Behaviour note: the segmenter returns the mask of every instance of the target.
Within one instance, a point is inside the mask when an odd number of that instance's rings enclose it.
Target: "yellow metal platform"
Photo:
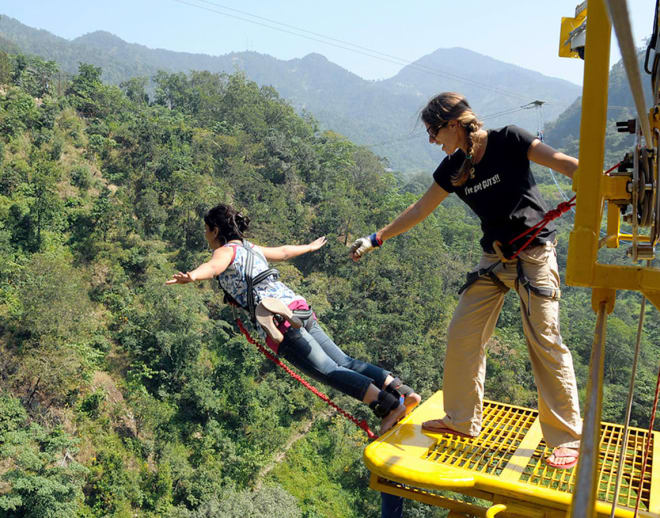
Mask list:
[[[478,439],[465,439],[454,436],[421,432],[421,422],[444,416],[441,392],[437,392],[396,426],[366,448],[364,454],[365,463],[371,472],[371,487],[377,490],[451,509],[454,516],[542,517],[549,518],[566,516],[570,506],[576,469],[561,470],[548,467],[542,460],[550,453],[543,440],[536,410],[488,401],[484,402],[484,427]],[[614,493],[618,464],[623,442],[623,426],[602,422],[599,462],[599,474],[597,516],[609,516]],[[649,431],[630,427],[616,517],[632,517],[640,481],[644,442]],[[653,432],[650,452],[641,492],[639,517],[660,518],[660,434]],[[475,497],[490,503],[465,503],[446,491]]]

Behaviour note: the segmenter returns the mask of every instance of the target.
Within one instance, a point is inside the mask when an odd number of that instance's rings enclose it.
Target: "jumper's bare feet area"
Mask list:
[[[563,447],[558,447],[553,450],[552,454],[544,459],[546,464],[551,467],[559,469],[569,469],[573,467],[578,463],[579,453],[576,449]]]
[[[391,428],[401,419],[407,414],[407,408],[405,404],[400,404],[395,408],[386,416],[385,416],[381,422],[380,431],[381,435],[387,431]]]

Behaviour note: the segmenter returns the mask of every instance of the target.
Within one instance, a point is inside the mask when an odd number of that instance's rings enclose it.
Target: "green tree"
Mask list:
[[[12,80],[14,84],[20,87],[33,97],[41,98],[47,95],[51,95],[54,91],[55,78],[59,72],[59,68],[55,61],[47,61],[35,56],[27,56],[19,54],[14,57],[14,62],[12,67],[13,75]]]
[[[140,104],[147,104],[149,101],[149,97],[146,91],[146,89],[148,82],[148,78],[140,77],[135,77],[123,82],[119,85],[129,99],[134,102]]]
[[[4,415],[0,429],[0,458],[5,466],[10,466],[0,476],[5,488],[0,495],[0,509],[6,517],[45,518],[75,515],[82,498],[82,486],[87,470],[75,460],[75,441],[60,429],[47,430],[35,423],[29,424],[25,411],[21,411],[16,400],[3,395],[0,399],[0,407],[3,411],[0,415]],[[11,412],[9,416],[4,414],[6,409]]]
[[[255,518],[269,518],[276,516],[283,518],[302,518],[302,514],[293,497],[279,486],[265,486],[256,491],[227,491],[220,500],[213,500],[201,506],[196,512],[192,513],[191,518],[243,518],[247,516]]]

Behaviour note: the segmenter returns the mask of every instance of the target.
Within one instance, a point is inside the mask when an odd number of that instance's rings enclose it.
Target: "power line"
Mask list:
[[[369,144],[361,144],[361,146],[370,148],[375,147],[380,147],[410,140],[424,136],[424,137],[428,137],[425,133],[422,132],[418,133],[412,133],[408,135],[398,137],[394,139],[382,142],[377,142]],[[528,106],[538,101],[534,101],[522,106],[500,111],[480,117],[478,118],[483,121],[518,112],[533,106]]]
[[[499,88],[451,73],[442,71],[387,54],[365,47],[318,33],[263,17],[206,0],[195,0],[218,8],[215,9],[184,0],[173,0],[174,2],[204,10],[282,32],[346,50],[391,63],[410,67],[436,76],[458,80],[500,94],[521,99],[530,99],[528,95]],[[217,9],[221,9],[238,13],[242,16],[225,12]],[[255,19],[244,18],[248,16]]]
[[[518,107],[516,108],[512,108],[491,114],[485,115],[485,116],[479,118],[483,121],[495,118],[514,113],[521,111],[526,108]]]

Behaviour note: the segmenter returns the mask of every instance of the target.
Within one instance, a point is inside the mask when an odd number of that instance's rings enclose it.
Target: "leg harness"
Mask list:
[[[473,271],[466,274],[466,281],[457,293],[461,294],[479,279],[483,277],[488,277],[503,293],[507,293],[509,289],[497,276],[493,271],[503,261],[499,260],[488,267]]]
[[[561,295],[561,291],[555,288],[541,287],[534,286],[524,272],[521,259],[516,259],[516,267],[517,277],[515,282],[517,292],[522,285],[527,293],[527,311],[529,312],[531,293],[541,297],[549,298],[553,300],[559,300]],[[479,279],[483,278],[487,278],[500,289],[503,293],[509,292],[509,288],[501,281],[493,271],[503,261],[499,260],[489,266],[489,267],[470,272],[466,276],[466,281],[457,293],[461,294]]]
[[[412,388],[408,386],[403,384],[400,378],[395,377],[383,390],[390,393],[399,399],[402,397],[406,397],[414,392]]]

